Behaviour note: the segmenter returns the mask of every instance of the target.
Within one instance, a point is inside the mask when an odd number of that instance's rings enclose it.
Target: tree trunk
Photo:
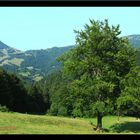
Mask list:
[[[98,132],[102,131],[102,116],[98,111],[97,118],[97,124],[96,131],[100,131]]]

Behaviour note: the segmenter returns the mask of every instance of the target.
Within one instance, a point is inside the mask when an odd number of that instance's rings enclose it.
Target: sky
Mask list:
[[[76,44],[75,43],[75,35],[74,30],[83,30],[85,24],[89,24],[89,19],[91,19],[103,21],[104,19],[108,19],[109,24],[116,26],[120,24],[121,36],[124,36],[134,34],[140,34],[140,17],[139,19],[140,11],[140,7],[0,7],[0,41],[14,48],[18,49],[22,51],[30,50],[45,49],[53,47],[62,47]]]

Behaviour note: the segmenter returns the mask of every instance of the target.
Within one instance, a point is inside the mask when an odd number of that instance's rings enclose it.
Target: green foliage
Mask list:
[[[0,104],[2,105],[6,105],[9,109],[10,110],[20,112],[25,112],[26,108],[26,91],[23,85],[21,80],[14,74],[10,74],[3,70],[3,71],[0,72],[0,82],[1,80],[0,85]]]
[[[135,60],[135,50],[129,44],[128,39],[120,37],[119,36],[121,32],[119,30],[119,26],[112,26],[110,27],[107,20],[103,21],[98,21],[90,20],[90,25],[84,25],[85,29],[80,31],[75,31],[76,35],[76,47],[72,49],[67,53],[60,57],[59,59],[63,64],[63,73],[65,77],[71,78],[69,85],[69,95],[73,97],[73,107],[72,116],[86,116],[87,110],[92,110],[92,113],[88,114],[97,115],[101,117],[106,114],[109,113],[116,108],[116,99],[121,95],[120,81],[128,74],[132,67],[134,67],[136,63]]]
[[[140,69],[139,67],[136,67],[132,68],[130,72],[126,75],[124,79],[121,80],[121,86],[120,84],[122,92],[122,93],[120,97],[118,98],[117,102],[118,108],[122,113],[135,116],[140,117],[140,89],[139,84],[140,86]]]
[[[74,108],[72,113],[73,117],[82,117],[83,116],[82,112],[79,107],[76,107]]]
[[[137,66],[140,66],[140,48],[136,50],[136,58]]]
[[[37,83],[33,85],[25,85],[15,74],[11,73],[7,73],[5,70],[1,69],[0,72],[0,103],[2,106],[6,106],[11,111],[19,112],[26,113],[24,112],[33,113],[46,113],[48,108],[49,108],[49,99],[47,91],[44,91],[40,84],[38,83]]]
[[[96,115],[98,111],[104,113],[105,109],[105,103],[100,101],[98,101],[94,104],[93,105],[93,111],[96,111],[97,109]]]
[[[67,116],[67,111],[66,107],[62,106],[58,109],[58,111],[57,115],[60,116]]]
[[[0,104],[0,111],[3,112],[8,112],[10,110],[5,106],[1,106]]]
[[[46,113],[48,108],[49,108],[49,103],[48,105],[49,99],[47,91],[45,92],[44,93],[44,89],[43,89],[41,84],[38,82],[39,83],[34,83],[32,86],[28,87],[28,96],[27,100],[29,101],[27,101],[28,111],[30,113]]]
[[[57,116],[58,114],[58,106],[55,102],[55,100],[53,104],[52,102],[49,112],[50,116],[51,115]]]
[[[115,26],[109,27],[107,19],[103,22],[95,21],[90,20],[91,25],[86,25],[84,31],[75,31],[77,34],[76,39],[76,43],[77,43],[76,47],[72,49],[68,52],[59,57],[58,60],[61,61],[64,67],[63,70],[63,75],[59,72],[51,75],[46,78],[46,86],[49,90],[49,94],[51,103],[50,112],[54,115],[58,115],[58,111],[60,108],[65,106],[68,116],[81,117],[92,117],[96,115],[100,112],[103,115],[110,113],[112,114],[116,112],[116,99],[121,95],[121,89],[120,82],[135,64],[135,50],[128,44],[128,40],[117,36],[120,35],[119,26],[113,27]]]

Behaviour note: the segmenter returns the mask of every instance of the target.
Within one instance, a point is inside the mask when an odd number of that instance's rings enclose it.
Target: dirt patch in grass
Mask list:
[[[12,130],[16,130],[16,126],[0,126],[0,131]]]

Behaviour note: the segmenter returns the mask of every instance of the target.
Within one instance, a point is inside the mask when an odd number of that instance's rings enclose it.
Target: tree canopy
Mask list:
[[[108,20],[98,21],[90,20],[90,25],[86,24],[84,30],[79,31],[75,31],[76,35],[76,47],[71,50],[67,53],[60,57],[59,60],[63,62],[63,72],[65,76],[74,78],[69,85],[70,89],[70,93],[75,97],[73,101],[73,110],[72,114],[75,116],[82,116],[88,113],[92,115],[96,115],[98,121],[97,125],[97,129],[102,127],[102,118],[105,114],[110,112],[116,108],[116,100],[121,94],[120,82],[129,72],[132,67],[136,65],[135,58],[135,51],[129,44],[126,38],[119,37],[120,33],[119,26],[109,26]]]

